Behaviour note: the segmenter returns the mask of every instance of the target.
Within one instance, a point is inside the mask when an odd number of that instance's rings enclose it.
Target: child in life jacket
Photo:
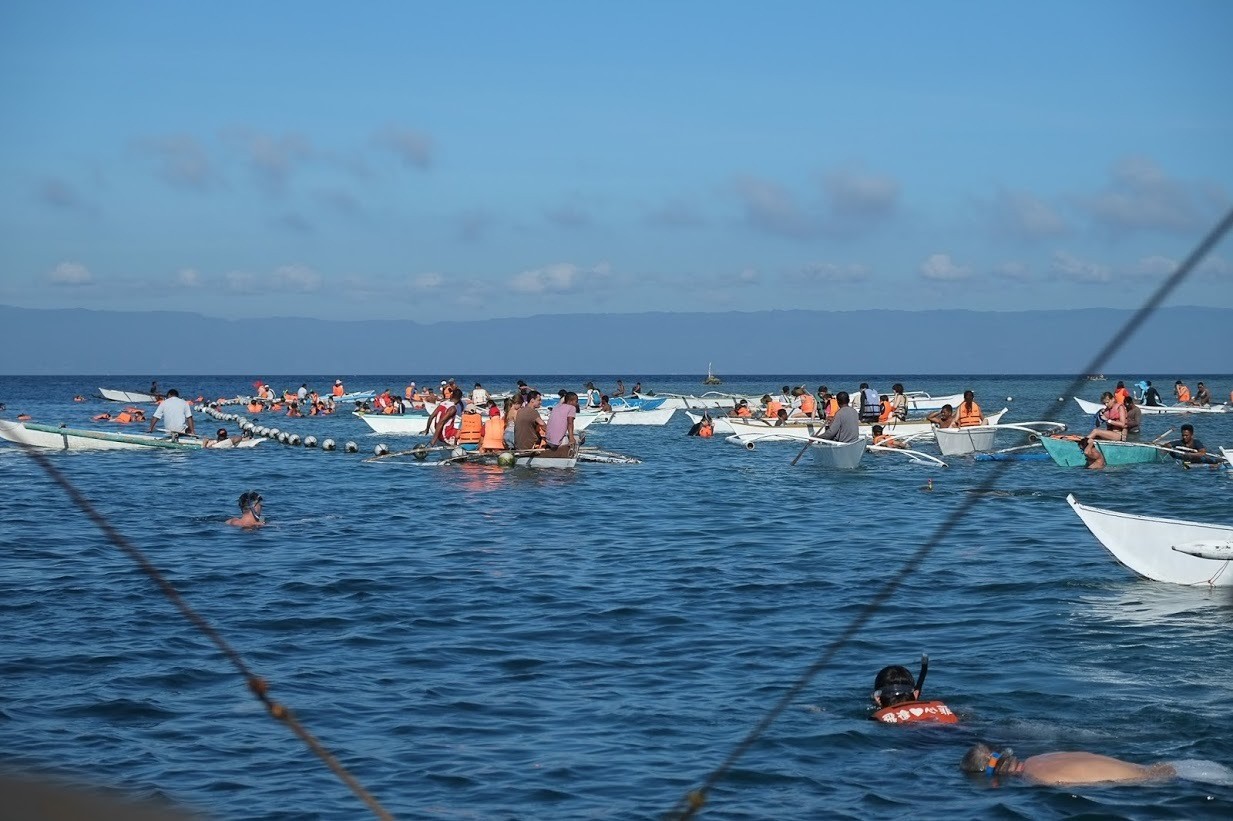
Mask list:
[[[928,666],[928,656],[922,656],[921,673],[915,680],[907,668],[900,666],[890,666],[882,668],[875,677],[874,690],[871,697],[876,709],[869,717],[875,720],[890,724],[915,723],[934,723],[953,724],[958,723],[958,717],[942,701],[923,701],[919,698]]]

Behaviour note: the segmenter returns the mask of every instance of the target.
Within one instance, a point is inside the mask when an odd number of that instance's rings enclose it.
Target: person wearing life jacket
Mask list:
[[[1191,393],[1189,389],[1181,380],[1176,380],[1174,390],[1177,404],[1191,404]]]
[[[128,424],[134,421],[134,415],[129,408],[126,408],[116,415],[112,421],[122,424]]]
[[[413,402],[417,400],[416,383],[412,380],[406,387],[404,391],[404,396],[406,400]]]
[[[801,389],[798,398],[794,404],[795,409],[792,414],[793,417],[815,418],[817,406],[814,396],[805,389]]]
[[[922,701],[920,696],[928,666],[928,656],[922,656],[921,671],[918,677],[913,679],[912,674],[904,666],[888,666],[881,669],[876,676],[871,698],[876,709],[870,715],[870,719],[889,724],[922,723],[957,724],[959,719],[946,704],[940,701]]]
[[[712,438],[714,434],[714,429],[713,422],[709,416],[704,416],[702,420],[699,423],[699,427],[697,433],[698,436],[704,438]]]
[[[502,416],[500,411],[490,397],[489,404],[489,414],[483,425],[483,436],[479,450],[482,453],[494,453],[506,450],[504,438],[506,427],[506,419]]]
[[[872,440],[872,444],[877,446],[904,449],[908,449],[908,445],[897,440],[890,435],[884,433],[884,427],[880,424],[874,424],[871,429],[873,435]]]
[[[777,419],[779,410],[783,408],[783,405],[778,398],[772,398],[769,394],[765,394],[762,399],[762,402],[765,406],[764,414],[763,418],[769,420],[773,421]]]
[[[462,413],[456,440],[457,445],[467,450],[474,450],[478,448],[483,440],[485,435],[483,418],[473,403]]]
[[[868,383],[862,382],[859,388],[860,403],[859,412],[859,421],[863,423],[877,422],[881,412],[881,405],[878,393],[870,387]]]
[[[332,395],[335,397],[342,397],[346,392],[342,382],[340,379],[337,378],[332,388]]]
[[[974,392],[970,390],[965,390],[962,401],[956,411],[957,420],[956,425],[960,427],[977,426],[982,425],[984,421],[980,406],[974,400]]]
[[[889,422],[894,412],[894,407],[887,395],[880,395],[881,406],[881,410],[878,421],[883,424]]]
[[[729,415],[733,417],[746,418],[752,418],[752,412],[749,407],[748,400],[742,399],[740,401]]]
[[[1123,381],[1118,381],[1114,393],[1115,400],[1119,405],[1123,404],[1125,400],[1130,394]]]
[[[247,404],[247,411],[252,414],[260,413],[263,409],[263,405],[258,400],[254,398]]]

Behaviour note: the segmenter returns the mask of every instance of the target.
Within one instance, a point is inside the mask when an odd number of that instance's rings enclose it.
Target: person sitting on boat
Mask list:
[[[963,400],[956,409],[956,427],[981,426],[985,421],[980,407],[974,400],[974,392],[970,389],[964,391]]]
[[[880,424],[876,424],[872,426],[872,444],[877,446],[904,449],[908,449],[908,445],[899,441],[888,434],[884,433],[884,427]]]
[[[848,443],[855,442],[859,439],[860,423],[857,410],[849,405],[849,395],[844,391],[839,391],[835,398],[839,405],[839,409],[827,425],[820,438],[841,443]]]
[[[1177,776],[1177,768],[1167,763],[1140,765],[1107,756],[1085,752],[1056,752],[1042,754],[1019,760],[1008,747],[997,751],[982,743],[977,743],[967,751],[960,765],[963,772],[986,775],[994,779],[1016,776],[1033,783],[1056,786],[1131,783],[1171,779]]]
[[[542,396],[537,390],[529,390],[527,404],[517,411],[514,423],[514,446],[516,451],[524,452],[542,448],[546,431],[544,422],[538,411],[542,405]]]
[[[616,382],[616,387],[612,395],[612,396],[617,397],[622,397],[625,393],[625,389],[623,381],[619,378]]]
[[[1192,404],[1191,399],[1191,394],[1189,388],[1180,380],[1176,380],[1174,390],[1177,404]]]
[[[895,421],[906,421],[908,414],[908,400],[904,391],[904,386],[900,383],[895,383],[892,387],[891,403],[892,407],[892,411],[891,418]]]
[[[767,420],[772,422],[778,418],[778,412],[783,406],[778,398],[773,398],[768,394],[764,394],[760,401],[763,406],[762,413],[762,417]]]
[[[231,518],[226,521],[228,525],[245,528],[254,528],[264,526],[265,522],[261,514],[263,501],[261,495],[255,491],[245,491],[239,498],[240,516]]]
[[[632,394],[636,396],[641,394],[642,390],[642,385],[640,381],[638,381],[632,390]]]
[[[601,405],[602,397],[601,393],[596,387],[593,382],[587,382],[586,386],[587,396],[587,408],[597,408]]]
[[[575,420],[579,407],[578,395],[573,392],[567,392],[560,402],[552,408],[546,427],[545,436],[547,452],[553,455],[568,456],[572,453],[576,443],[574,428]]]
[[[814,418],[816,415],[817,403],[813,396],[803,387],[794,388],[795,397],[790,415],[793,418]]]
[[[939,428],[947,429],[957,427],[957,417],[951,405],[947,402],[937,411],[932,412],[926,415],[926,420]]]
[[[881,669],[875,678],[874,687],[871,698],[876,709],[869,715],[871,719],[887,724],[926,723],[957,724],[960,720],[946,704],[940,701],[920,701],[921,690],[928,667],[927,656],[922,658],[921,674],[915,679],[909,670],[902,666],[888,666]]]
[[[1125,425],[1126,439],[1137,439],[1140,432],[1142,414],[1141,410],[1136,403],[1133,395],[1127,395],[1123,403],[1123,414]]]
[[[601,395],[599,407],[600,412],[608,413],[612,413],[613,409],[608,395]]]
[[[332,396],[337,397],[345,396],[346,391],[341,379],[336,379],[331,391]]]
[[[893,406],[887,394],[880,395],[881,410],[878,421],[880,423],[885,423],[889,422],[893,414]]]
[[[781,393],[776,398],[781,407],[791,407],[793,395],[789,386],[785,385],[781,389]]]
[[[1220,465],[1224,461],[1208,455],[1205,447],[1201,441],[1195,438],[1193,425],[1188,423],[1181,426],[1181,439],[1169,442],[1167,446],[1175,451],[1183,451],[1169,454],[1175,459],[1187,463],[1207,463],[1215,465]]]
[[[507,450],[504,437],[507,424],[507,420],[503,417],[494,400],[489,399],[489,412],[483,425],[483,436],[479,449],[479,453],[497,453]],[[506,404],[507,412],[511,404],[511,400],[507,399]]]
[[[859,413],[859,421],[863,423],[877,422],[881,412],[881,404],[878,393],[870,387],[868,383],[862,382],[859,389],[860,408]]]
[[[195,429],[191,406],[184,400],[179,397],[178,390],[173,388],[167,392],[167,396],[158,406],[150,422],[149,431],[153,432],[159,420],[164,421],[164,431],[174,437],[182,433],[195,434]]]
[[[1125,441],[1127,432],[1125,416],[1125,406],[1117,402],[1112,392],[1105,391],[1102,395],[1101,400],[1105,408],[1097,414],[1098,424],[1088,435],[1088,440]],[[1103,430],[1099,424],[1103,421],[1104,425]]]
[[[429,418],[424,433],[432,433],[430,447],[437,444],[453,444],[458,431],[457,427],[462,409],[463,401],[461,389],[455,388],[453,393],[447,398],[442,400]]]
[[[731,417],[747,418],[751,418],[752,414],[747,399],[742,399],[729,414]]]
[[[1197,406],[1207,407],[1212,404],[1210,392],[1203,382],[1198,381],[1193,402]]]
[[[467,450],[477,450],[484,438],[484,418],[476,405],[472,404],[466,407],[459,418],[456,440],[457,445]]]

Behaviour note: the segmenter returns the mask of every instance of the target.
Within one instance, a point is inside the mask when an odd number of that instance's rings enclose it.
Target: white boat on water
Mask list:
[[[141,392],[110,389],[99,387],[99,391],[102,398],[111,401],[133,404],[137,404],[156,403],[158,400],[152,394]]]
[[[715,433],[754,437],[770,434],[803,441],[819,434],[825,429],[825,421],[818,419],[789,419],[784,425],[776,425],[772,420],[719,416],[712,418]],[[899,439],[916,439],[933,438],[936,429],[933,424],[923,419],[891,423],[883,423],[884,433]],[[986,417],[987,425],[998,425],[1002,417],[1009,411],[1007,407]],[[872,439],[872,424],[860,424],[860,436]],[[695,423],[701,420],[703,415],[687,412],[687,416]]]
[[[1226,413],[1229,409],[1227,405],[1221,404],[1203,406],[1189,405],[1152,406],[1135,403],[1143,415],[1209,413]],[[1074,396],[1075,401],[1085,413],[1094,415],[1104,410],[1104,403],[1088,401]]]
[[[1233,526],[1200,523],[1191,521],[1137,515],[1092,507],[1078,503],[1073,494],[1067,496],[1067,502],[1101,544],[1122,564],[1141,576],[1157,581],[1186,585],[1233,586],[1233,571],[1228,560],[1200,558],[1190,551],[1218,553],[1218,548],[1233,548]]]
[[[853,469],[858,467],[869,443],[868,439],[862,437],[851,443],[840,443],[827,440],[814,438],[809,440],[808,449],[816,462],[823,467],[841,469]]]
[[[671,408],[680,410],[697,409],[731,409],[742,399],[748,399],[748,397],[735,394],[715,392],[707,392],[699,396],[669,393],[657,394],[666,399],[660,408]]]
[[[654,409],[648,410],[634,408],[618,410],[614,407],[614,411],[606,421],[611,425],[632,425],[663,426],[670,420],[676,411],[675,407],[659,407]],[[576,420],[574,429],[578,429]]]
[[[906,391],[905,395],[909,411],[915,411],[925,413],[940,410],[944,405],[948,404],[955,408],[963,401],[963,392],[955,394],[935,397],[924,391]]]
[[[1227,462],[1229,463],[1230,467],[1233,467],[1233,449],[1221,447],[1220,452]]]
[[[1051,432],[1062,431],[1066,428],[1064,424],[1046,421],[1038,421],[1015,424],[998,424],[939,429],[933,432],[942,456],[959,456],[992,451],[999,431],[1010,430],[1037,436]]]
[[[386,435],[423,435],[430,417],[426,414],[393,414],[371,413],[352,413],[376,433]]]
[[[29,422],[23,423],[0,420],[0,438],[13,442],[43,448],[62,450],[144,450],[157,449],[180,450],[203,450],[202,440],[185,436],[175,439],[164,436],[137,434],[124,434],[84,429],[75,429]],[[256,446],[262,439],[249,439],[232,446],[244,448]]]

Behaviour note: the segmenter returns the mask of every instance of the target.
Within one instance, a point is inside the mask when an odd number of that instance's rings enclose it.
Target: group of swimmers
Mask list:
[[[1060,786],[1143,782],[1173,778],[1178,774],[1173,765],[1165,763],[1141,765],[1102,755],[1080,751],[1052,752],[1019,759],[1010,748],[996,749],[979,741],[967,750],[960,763],[960,770],[976,775],[984,775],[995,782],[1014,777],[1038,784]],[[875,678],[871,700],[874,708],[869,717],[884,724],[959,724],[959,717],[941,700],[922,700],[921,694],[928,667],[928,656],[922,659],[920,675],[914,677],[906,667],[896,665],[882,668]]]

